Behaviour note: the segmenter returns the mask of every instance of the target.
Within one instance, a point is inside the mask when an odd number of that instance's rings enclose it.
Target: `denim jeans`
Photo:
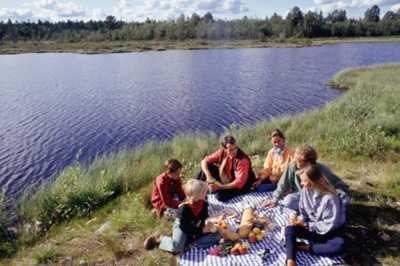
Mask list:
[[[257,189],[258,192],[270,192],[275,190],[277,186],[277,184],[276,183],[272,183],[268,178],[267,180],[263,181],[259,186]]]
[[[291,259],[296,260],[296,239],[300,238],[308,240],[312,243],[312,251],[316,251],[315,254],[333,254],[339,252],[344,242],[342,236],[341,229],[334,230],[324,235],[319,234],[315,232],[308,231],[305,227],[299,226],[288,226],[285,228],[286,248],[286,255],[288,260]],[[318,249],[313,247],[318,244]]]
[[[176,219],[173,225],[172,237],[165,236],[161,237],[161,241],[159,247],[162,250],[174,253],[180,253],[184,251],[186,245],[189,244],[189,239],[188,241],[187,236],[180,228],[179,223],[179,219]],[[221,237],[219,233],[213,233],[211,234],[207,234],[197,239],[193,243],[193,245],[200,248],[207,248],[213,245],[218,243]]]

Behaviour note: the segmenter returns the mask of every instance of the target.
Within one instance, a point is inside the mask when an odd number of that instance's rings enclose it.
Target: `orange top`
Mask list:
[[[283,151],[279,156],[274,150],[274,148],[270,149],[265,160],[264,165],[264,169],[263,169],[269,176],[273,176],[278,178],[279,179],[281,175],[285,172],[292,157],[293,157],[293,153],[286,145]]]

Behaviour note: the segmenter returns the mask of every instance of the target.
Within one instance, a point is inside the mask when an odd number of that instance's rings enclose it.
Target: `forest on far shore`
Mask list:
[[[114,16],[107,16],[104,21],[62,21],[58,22],[40,21],[32,22],[4,21],[0,22],[0,45],[5,42],[34,41],[81,42],[124,41],[157,40],[165,40],[180,41],[200,39],[219,40],[257,40],[271,38],[277,38],[281,39],[294,38],[341,37],[388,36],[400,35],[400,11],[388,11],[381,17],[380,8],[376,4],[366,10],[363,17],[358,19],[348,18],[345,10],[335,10],[325,16],[322,12],[315,12],[309,11],[305,13],[298,7],[292,8],[285,18],[275,13],[270,17],[263,19],[244,17],[240,19],[224,20],[214,18],[210,12],[200,16],[195,13],[188,17],[183,14],[174,20],[160,21],[147,19],[143,22],[126,22],[117,20]]]

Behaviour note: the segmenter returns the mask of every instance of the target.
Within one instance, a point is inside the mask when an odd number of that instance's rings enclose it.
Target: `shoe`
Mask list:
[[[156,232],[147,237],[144,241],[144,248],[147,250],[151,250],[155,248],[159,245],[160,241],[160,234],[157,232]]]

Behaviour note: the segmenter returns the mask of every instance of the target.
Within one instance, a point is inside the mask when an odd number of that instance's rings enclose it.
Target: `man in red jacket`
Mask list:
[[[255,176],[251,166],[251,162],[249,156],[246,154],[237,146],[235,138],[232,136],[225,136],[221,144],[222,147],[210,155],[206,156],[201,162],[201,167],[202,171],[198,174],[197,178],[208,182],[210,191],[216,194],[217,199],[224,202],[229,200],[238,195],[244,194],[249,192],[255,179]]]

